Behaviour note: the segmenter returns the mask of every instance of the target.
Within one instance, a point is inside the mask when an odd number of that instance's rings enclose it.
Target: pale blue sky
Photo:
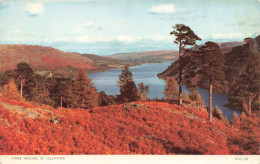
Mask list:
[[[202,40],[200,44],[209,40],[218,42],[229,41],[240,41],[247,37],[254,37],[260,34],[260,0],[157,0],[0,0],[0,44],[28,44],[50,46],[57,48],[64,51],[73,51],[83,53],[92,53],[100,55],[110,55],[115,53],[169,49],[177,50],[177,46],[171,43],[175,38],[169,34],[175,24],[181,23],[189,26]]]

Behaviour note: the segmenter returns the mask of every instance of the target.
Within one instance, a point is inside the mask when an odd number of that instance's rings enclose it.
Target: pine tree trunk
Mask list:
[[[209,90],[209,119],[211,123],[212,120],[212,83],[210,83]]]
[[[182,69],[180,69],[179,72],[179,105],[182,105]]]
[[[179,105],[182,105],[182,94],[181,96],[182,92],[182,68],[181,53],[181,43],[180,41],[179,52]]]
[[[21,86],[20,93],[20,97],[23,97],[23,84],[21,80]]]
[[[23,85],[25,82],[25,78],[23,77],[21,77],[21,84],[20,95],[21,93],[20,97],[23,97]]]

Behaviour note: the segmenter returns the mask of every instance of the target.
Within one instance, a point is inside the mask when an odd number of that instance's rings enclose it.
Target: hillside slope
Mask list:
[[[86,57],[82,57],[80,54],[71,52],[65,52],[49,47],[30,45],[0,45],[0,71],[4,71],[8,69],[12,69],[16,68],[17,63],[22,62],[26,62],[36,69],[50,69],[52,70],[73,68],[81,68],[88,69],[90,70],[96,68],[93,66],[94,62],[94,61]]]
[[[245,151],[243,145],[248,142],[245,136],[242,140],[240,131],[232,126],[213,118],[213,123],[207,122],[207,112],[202,110],[185,108],[180,106],[161,102],[139,102],[96,108],[87,110],[77,109],[54,109],[44,106],[34,106],[26,102],[19,102],[3,98],[0,98],[0,141],[1,145],[0,150],[0,154],[24,155],[29,154],[123,154],[250,154],[250,151]]]

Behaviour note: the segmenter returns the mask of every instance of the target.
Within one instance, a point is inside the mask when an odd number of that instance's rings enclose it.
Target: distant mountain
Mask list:
[[[168,50],[160,50],[156,51],[147,51],[141,52],[123,53],[115,54],[109,57],[121,60],[130,60],[145,61],[162,60],[173,60],[178,58],[178,51]]]
[[[241,46],[245,43],[241,41],[235,41],[233,42],[223,42],[223,43],[221,42],[217,43],[219,46],[222,52],[222,53],[226,53],[232,50],[233,47]],[[204,45],[200,45],[197,47],[193,47],[190,49],[195,50],[199,49],[197,48],[202,46]]]
[[[124,60],[141,61],[146,61],[165,60],[177,60],[178,58],[178,51],[170,50],[158,50],[154,51],[148,51],[140,52],[124,53],[120,53],[109,56],[111,58],[120,60]],[[226,42],[224,43],[218,43],[223,53],[226,53],[232,50],[233,47],[239,46],[243,45],[244,42]],[[194,47],[190,49],[197,49]],[[199,47],[202,46],[201,44]]]
[[[230,42],[218,43],[218,44],[221,49],[222,53],[226,53],[232,50],[233,47],[241,46],[245,43],[241,41],[242,42],[236,41],[238,42]]]
[[[242,41],[236,41],[232,42],[228,42],[218,43],[219,47],[222,48],[231,47],[235,47],[243,45],[245,43]]]
[[[85,57],[81,56],[79,53],[71,52],[64,52],[54,48],[41,46],[31,45],[0,45],[0,71],[4,71],[8,69],[12,69],[16,68],[18,62],[26,62],[31,65],[34,69],[45,69],[54,70],[74,68],[82,68],[90,70],[95,69],[95,63],[92,59]]]

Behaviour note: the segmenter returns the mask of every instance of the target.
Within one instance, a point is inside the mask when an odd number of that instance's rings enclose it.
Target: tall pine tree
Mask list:
[[[182,86],[183,82],[182,79],[183,63],[182,54],[184,51],[186,46],[190,46],[195,45],[195,44],[197,40],[202,40],[189,28],[191,27],[186,26],[183,24],[177,24],[172,28],[174,29],[171,33],[170,31],[170,35],[174,35],[175,37],[174,43],[179,45],[179,77],[178,81],[179,87],[179,103],[181,106],[182,102],[182,96],[181,98],[182,92]]]
[[[92,80],[87,78],[87,75],[83,69],[80,69],[77,74],[75,82],[72,88],[71,103],[71,107],[74,108],[80,108],[87,109],[92,108],[98,106],[98,93],[96,92],[96,88],[92,85],[91,81]]]
[[[187,86],[193,88],[199,86],[198,81],[202,81],[208,86],[209,90],[209,104],[208,108],[209,112],[209,120],[212,121],[212,101],[213,85],[215,86],[220,85],[220,81],[222,81],[223,80],[225,76],[224,71],[224,65],[225,61],[224,56],[220,49],[220,47],[216,43],[209,41],[197,51],[193,52],[191,51],[187,51],[187,55],[185,55],[185,59],[186,59],[183,67],[184,67],[186,71],[185,74],[184,79]]]
[[[20,92],[21,98],[23,95],[26,99],[30,100],[33,100],[34,98],[33,94],[32,93],[32,89],[35,87],[36,83],[34,79],[34,72],[30,65],[24,62],[21,62],[17,64],[17,68],[16,70],[19,77],[18,76],[20,83],[19,89],[20,87]]]

